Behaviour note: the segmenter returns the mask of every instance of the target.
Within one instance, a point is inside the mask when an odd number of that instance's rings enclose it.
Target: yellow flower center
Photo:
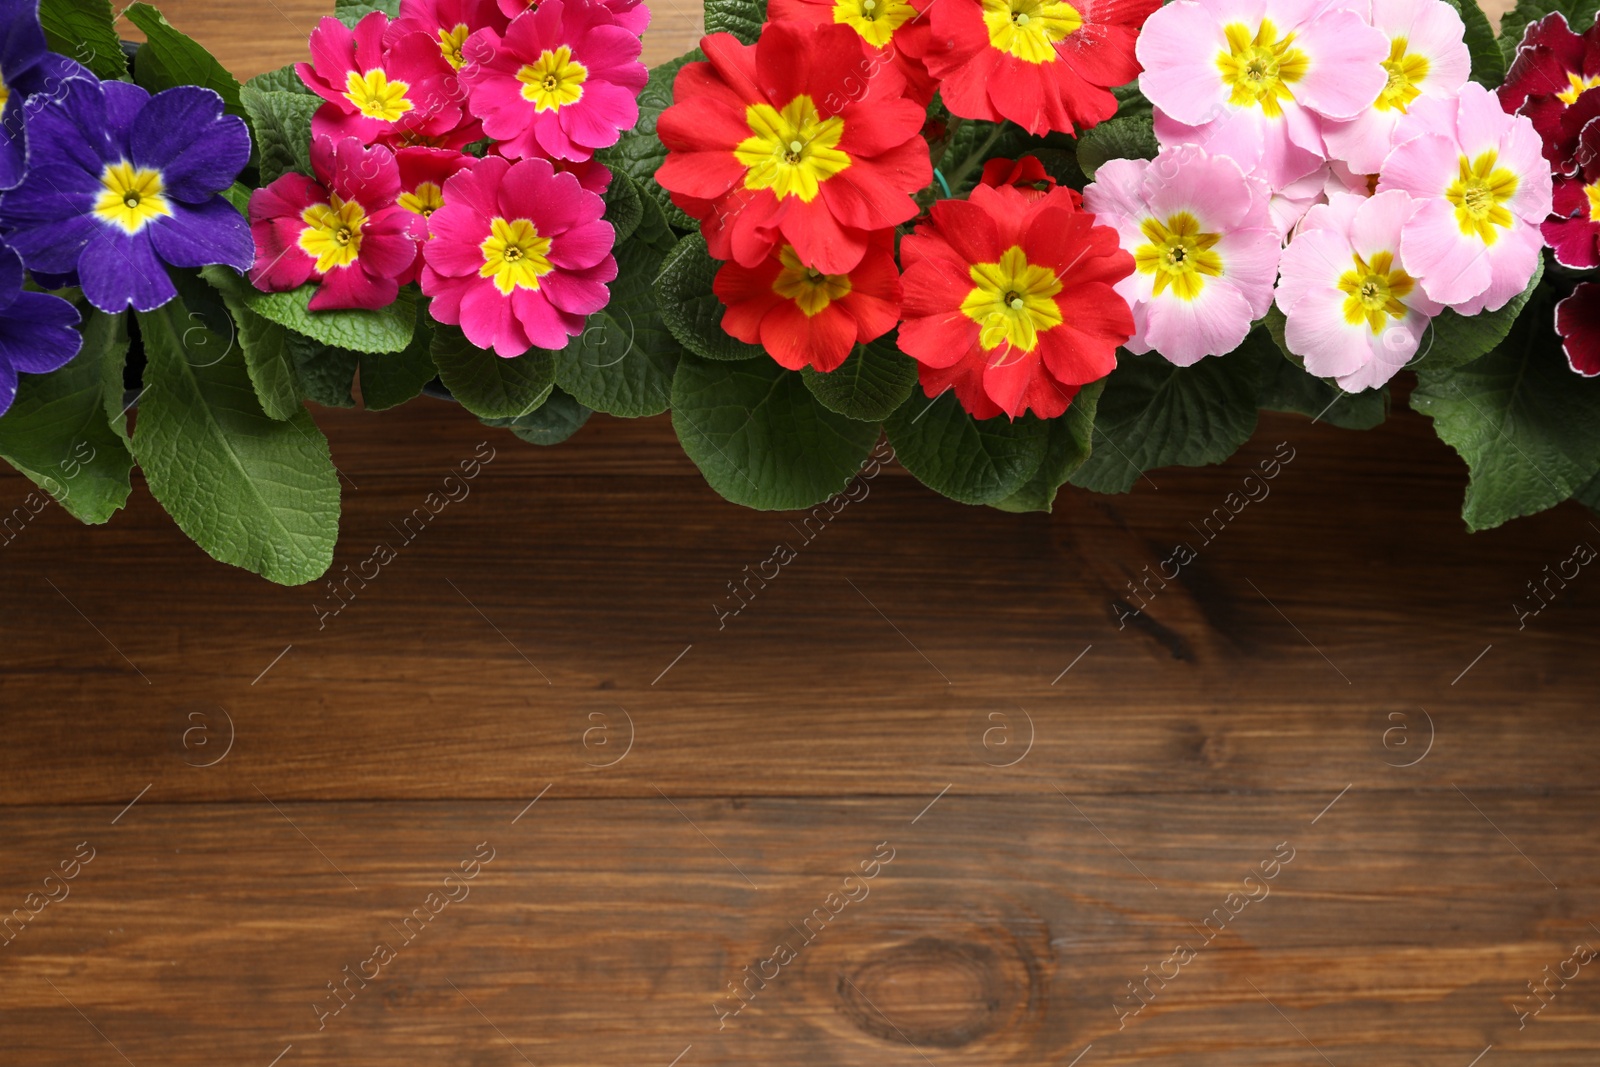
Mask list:
[[[1431,66],[1425,56],[1413,53],[1407,53],[1408,39],[1403,36],[1392,39],[1389,56],[1381,63],[1387,74],[1387,81],[1377,98],[1374,105],[1378,111],[1395,110],[1405,114],[1408,107],[1421,93],[1420,85],[1428,75]]]
[[[119,227],[128,234],[136,234],[155,219],[172,215],[172,211],[163,192],[164,186],[160,171],[134,167],[130,162],[123,160],[106,166],[101,177],[102,190],[97,197],[92,211],[102,220]]]
[[[547,256],[551,246],[551,239],[540,235],[531,220],[496,217],[491,222],[491,234],[479,245],[485,261],[479,272],[480,277],[492,278],[496,287],[508,297],[518,288],[538,290],[540,278],[554,269]]]
[[[825,274],[802,264],[792,246],[784,245],[778,254],[782,268],[772,284],[773,291],[786,299],[793,301],[808,318],[820,313],[833,301],[840,299],[851,292],[852,286],[848,276]]]
[[[1594,221],[1600,221],[1600,182],[1586,185],[1584,189],[1587,199],[1587,212],[1590,219]]]
[[[1153,295],[1160,295],[1169,285],[1177,298],[1192,301],[1202,292],[1205,277],[1217,277],[1223,273],[1222,258],[1213,249],[1220,239],[1220,234],[1202,232],[1198,220],[1186,212],[1177,212],[1163,221],[1150,217],[1141,222],[1141,231],[1148,242],[1134,251],[1136,270],[1153,276]]]
[[[9,87],[1,76],[0,78],[0,110],[3,110],[9,100],[10,95],[10,91]]]
[[[403,208],[426,218],[443,206],[442,188],[435,183],[428,181],[419,182],[413,191],[402,193],[396,202]]]
[[[780,111],[763,102],[747,106],[746,121],[752,135],[739,143],[732,152],[747,170],[744,180],[745,188],[755,190],[771,188],[779,200],[791,195],[810,203],[818,194],[820,183],[851,166],[850,155],[836,148],[844,132],[844,121],[837,116],[820,118],[810,95],[798,95]]]
[[[1258,106],[1266,117],[1276,118],[1282,114],[1282,101],[1293,98],[1288,86],[1301,79],[1309,71],[1309,58],[1302,50],[1291,46],[1295,36],[1291,32],[1280,39],[1275,24],[1264,18],[1253,36],[1245,25],[1231,22],[1223,29],[1230,50],[1218,53],[1216,63],[1225,84],[1231,89],[1229,104],[1243,108]]]
[[[1353,269],[1343,272],[1337,283],[1337,288],[1347,294],[1343,307],[1344,318],[1351,326],[1365,322],[1374,335],[1381,333],[1389,318],[1400,319],[1408,312],[1402,299],[1414,289],[1415,281],[1405,271],[1394,266],[1394,255],[1387,251],[1374,254],[1369,264],[1358,254],[1353,255]]]
[[[1517,191],[1520,181],[1513,172],[1497,165],[1498,159],[1496,150],[1491,149],[1479,155],[1476,160],[1470,161],[1464,156],[1459,157],[1458,177],[1445,191],[1445,198],[1455,206],[1455,218],[1463,235],[1476,235],[1487,245],[1492,245],[1498,238],[1496,227],[1510,228],[1514,218],[1504,205]]]
[[[1056,44],[1078,30],[1083,25],[1083,18],[1077,9],[1063,0],[983,0],[983,17],[992,47],[1027,62],[1041,64],[1057,60]]]
[[[1060,325],[1064,319],[1054,298],[1064,287],[1054,271],[1041,265],[1030,264],[1020,246],[1012,246],[1003,253],[998,262],[973,264],[968,271],[974,287],[963,300],[959,310],[980,325],[979,344],[987,352],[1006,344],[1025,352],[1031,352],[1038,344],[1038,335]]]
[[[333,269],[347,267],[358,260],[366,214],[360,204],[354,201],[346,202],[334,194],[328,203],[314,204],[304,210],[301,217],[306,226],[302,231],[297,243],[302,250],[316,258],[316,270],[325,275]]]
[[[555,50],[544,50],[535,62],[523,66],[515,77],[524,84],[521,92],[523,98],[533,103],[537,112],[550,111],[579,102],[588,73],[586,66],[573,60],[570,47],[561,44]]]
[[[833,22],[849,25],[872,47],[881,48],[888,44],[894,32],[917,15],[916,9],[904,0],[836,0],[833,7]]]
[[[440,28],[438,32],[441,53],[452,68],[459,70],[465,65],[461,50],[470,32],[470,27],[462,23],[449,28]]]
[[[363,75],[354,71],[348,72],[346,98],[365,117],[387,122],[393,122],[414,108],[413,102],[406,96],[410,84],[402,80],[390,81],[385,71],[376,68]]]
[[[1600,85],[1600,76],[1586,77],[1568,71],[1568,88],[1562,90],[1556,94],[1557,98],[1569,106],[1576,102],[1577,97],[1590,88]]]

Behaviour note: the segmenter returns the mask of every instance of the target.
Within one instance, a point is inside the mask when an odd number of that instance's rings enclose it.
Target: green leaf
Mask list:
[[[953,392],[947,390],[931,401],[914,396],[884,423],[897,458],[919,481],[946,497],[967,504],[990,504],[1004,499],[1020,490],[1041,467],[1047,449],[1048,423],[1029,414],[1013,422],[1004,416],[977,421],[960,406]]]
[[[632,238],[633,242],[651,247],[664,254],[674,248],[679,240],[679,235],[669,224],[666,212],[652,195],[641,195],[641,220]],[[640,185],[641,193],[645,188]]]
[[[246,368],[264,413],[276,420],[286,420],[302,409],[297,371],[285,328],[255,313],[249,306],[250,283],[222,265],[202,268],[201,276],[219,291],[236,331],[234,340],[242,351]]]
[[[721,32],[731,33],[742,43],[748,45],[755,44],[766,17],[766,0],[704,0],[704,22],[706,35]]]
[[[180,300],[138,317],[147,354],[146,385],[134,434],[134,450],[153,495],[190,537],[215,559],[248,569],[281,584],[299,584],[318,578],[331,564],[340,514],[340,489],[326,440],[303,409],[286,421],[276,421],[262,413],[241,357],[228,357],[201,365],[191,361],[183,337],[196,341]],[[210,338],[203,347],[208,352],[222,350],[220,339]]]
[[[589,408],[632,419],[666,411],[672,394],[674,370],[683,351],[663,325],[651,284],[662,263],[661,252],[634,241],[617,252],[619,275],[611,284],[611,299],[606,308],[588,317],[584,331],[555,356],[557,384]]]
[[[364,17],[373,11],[383,11],[391,20],[398,17],[399,0],[336,0],[334,7],[334,16],[351,28]]]
[[[290,171],[313,176],[310,154],[312,118],[323,102],[320,97],[281,91],[266,92],[247,84],[241,90],[241,101],[252,120],[260,163],[261,181],[265,186]]]
[[[367,410],[376,411],[387,410],[408,402],[421,394],[424,386],[436,376],[436,368],[431,352],[434,329],[424,301],[418,303],[416,327],[412,343],[399,354],[360,354],[360,380],[363,403]]]
[[[259,74],[247,80],[243,86],[265,93],[286,92],[311,96],[321,100],[302,80],[296,70],[296,64],[291,63],[282,67]]]
[[[222,196],[227,199],[234,208],[243,216],[248,217],[249,203],[252,193],[252,189],[241,182],[236,182],[227,189],[222,191]]]
[[[612,225],[615,232],[615,245],[620,246],[634,234],[643,217],[642,195],[632,178],[623,172],[613,172],[613,177],[605,195],[605,219]]]
[[[1017,491],[1006,498],[993,502],[991,506],[1006,512],[1051,512],[1058,490],[1091,453],[1091,443],[1097,406],[1105,385],[1103,380],[1082,387],[1073,399],[1065,415],[1049,421],[1045,457],[1038,471]]]
[[[288,353],[293,362],[301,392],[308,400],[327,407],[353,408],[357,405],[351,391],[361,354],[327,345],[288,329],[285,334]]]
[[[917,363],[897,350],[892,334],[856,348],[838,368],[824,375],[807,366],[801,373],[806,386],[822,405],[830,410],[863,421],[880,423],[900,408],[911,395],[918,378]]]
[[[1084,174],[1092,180],[1099,167],[1108,160],[1116,158],[1153,159],[1158,151],[1151,117],[1143,114],[1133,114],[1113,118],[1084,131],[1078,139],[1077,161]]]
[[[124,505],[130,493],[131,456],[124,437],[107,416],[122,409],[121,369],[129,344],[124,315],[90,310],[82,328],[84,347],[70,363],[51,374],[20,374],[17,395],[8,413],[0,418],[0,454],[83,523],[102,524]]]
[[[1576,490],[1573,495],[1573,499],[1591,511],[1600,512],[1600,471]]]
[[[613,169],[626,173],[638,183],[641,191],[656,202],[672,225],[685,230],[695,230],[698,224],[671,202],[669,194],[656,182],[654,174],[666,157],[667,150],[655,134],[660,113],[673,103],[673,82],[679,70],[687,63],[706,59],[697,47],[688,53],[651,70],[648,81],[638,98],[639,118],[633,130],[623,134],[616,145],[597,154],[597,158]]]
[[[508,429],[517,437],[532,444],[547,446],[564,442],[586,423],[593,411],[557,387],[542,405],[533,412],[515,419],[482,419],[486,425]]]
[[[194,85],[212,89],[221,95],[228,113],[249,119],[240,102],[240,84],[204,47],[171,26],[160,12],[146,3],[133,3],[123,12],[124,16],[146,34],[147,40],[139,49],[134,64],[136,82],[151,93],[178,86]]]
[[[1333,381],[1316,377],[1304,369],[1303,358],[1289,351],[1285,335],[1286,320],[1282,312],[1273,304],[1263,320],[1263,328],[1251,332],[1241,346],[1242,351],[1257,351],[1261,367],[1257,405],[1267,410],[1305,414],[1313,419],[1349,429],[1372,429],[1386,420],[1389,406],[1388,386],[1352,394],[1346,392]]]
[[[458,327],[441,324],[434,332],[431,351],[440,379],[456,400],[475,415],[492,418],[515,418],[532,412],[549,396],[556,379],[552,354],[536,348],[518,357],[505,358],[475,346]]]
[[[1109,376],[1097,410],[1092,454],[1068,479],[1074,484],[1100,493],[1126,493],[1145,471],[1169,465],[1198,466],[1223,462],[1249,438],[1257,422],[1256,387],[1261,361],[1248,353],[1205,358],[1189,368],[1177,368],[1154,352],[1138,355],[1121,352],[1117,369]]]
[[[1471,316],[1464,316],[1447,309],[1433,319],[1420,347],[1420,353],[1407,366],[1416,370],[1425,365],[1434,370],[1465,365],[1489,352],[1503,341],[1540,284],[1545,269],[1542,256],[1527,287],[1499,310]]]
[[[1482,530],[1556,505],[1584,486],[1600,467],[1600,383],[1572,373],[1551,330],[1548,296],[1541,296],[1494,351],[1458,369],[1418,367],[1418,384],[1410,399],[1411,407],[1434,420],[1435,431],[1469,464],[1470,476],[1462,516],[1471,530]]]
[[[411,343],[416,317],[416,295],[409,287],[402,288],[396,302],[380,310],[350,309],[344,310],[310,311],[307,305],[319,288],[315,283],[308,283],[292,291],[276,293],[252,292],[249,306],[257,313],[292,330],[325,344],[358,352],[401,352]]]
[[[704,237],[696,233],[683,238],[664,259],[655,282],[655,294],[661,317],[675,339],[690,351],[704,358],[720,360],[740,360],[766,356],[762,346],[745,343],[727,334],[721,324],[726,308],[713,291],[713,281],[722,263],[710,257]]]
[[[49,49],[87,66],[98,77],[109,80],[125,78],[128,72],[126,61],[115,26],[115,16],[109,0],[40,0],[39,15]]]
[[[1498,87],[1504,80],[1508,57],[1504,54],[1485,13],[1475,0],[1445,0],[1461,15],[1465,28],[1465,41],[1469,53],[1472,79],[1492,90]]]
[[[730,501],[765,511],[807,508],[842,490],[858,470],[879,436],[879,427],[832,413],[816,402],[797,375],[768,360],[729,362],[706,361],[687,354],[679,364],[672,388],[672,422],[683,448],[714,490]]]

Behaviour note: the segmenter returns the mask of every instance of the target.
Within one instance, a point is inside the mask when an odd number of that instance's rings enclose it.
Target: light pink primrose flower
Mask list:
[[[1396,144],[1380,173],[1377,192],[1400,189],[1423,203],[1405,224],[1400,250],[1402,265],[1432,299],[1467,315],[1497,309],[1526,287],[1538,260],[1542,243],[1539,225],[1551,211],[1552,181],[1548,164],[1541,155],[1541,140],[1527,117],[1505,114],[1493,92],[1469,82],[1454,101],[1419,98],[1397,128]]]
[[[1233,351],[1270,304],[1281,241],[1268,213],[1267,185],[1246,175],[1232,158],[1211,155],[1192,145],[1163,150],[1155,160],[1113,159],[1103,164],[1084,193],[1085,207],[1117,230],[1123,248],[1134,255],[1136,271],[1114,287],[1132,308],[1136,332],[1126,346],[1132,352],[1155,350],[1175,365],[1188,367],[1203,357]]]
[[[1403,192],[1392,190],[1369,197],[1335,192],[1328,203],[1311,208],[1282,256],[1276,302],[1287,318],[1285,339],[1290,351],[1304,359],[1307,373],[1333,379],[1345,391],[1356,392],[1385,384],[1413,357],[1432,317],[1442,310],[1400,265],[1399,252],[1403,227],[1420,205]]]
[[[1141,64],[1140,89],[1156,108],[1156,131],[1162,145],[1197,143],[1213,154],[1230,155],[1247,170],[1263,174],[1275,189],[1315,170],[1326,159],[1321,129],[1323,119],[1354,120],[1382,90],[1387,77],[1381,63],[1389,51],[1389,40],[1357,13],[1322,0],[1175,0],[1151,15],[1138,38],[1136,53]]]
[[[1393,144],[1395,129],[1418,97],[1446,100],[1454,99],[1468,79],[1470,64],[1462,19],[1450,5],[1440,0],[1371,0],[1371,22],[1388,40],[1387,58],[1381,63],[1388,80],[1354,119],[1346,122],[1326,122],[1322,130],[1329,155],[1344,161],[1359,172],[1377,173]]]

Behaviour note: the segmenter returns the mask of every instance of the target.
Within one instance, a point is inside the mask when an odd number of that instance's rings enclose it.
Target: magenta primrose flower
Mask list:
[[[386,14],[372,11],[351,28],[332,17],[323,18],[309,38],[311,61],[296,64],[297,73],[309,88],[327,101],[313,117],[313,137],[354,137],[366,144],[382,142],[396,147],[413,144],[459,147],[477,138],[478,132],[463,120],[463,94],[452,67],[443,54],[439,40],[422,32],[394,34]]]
[[[484,133],[498,142],[498,153],[511,158],[551,157],[578,161],[590,159],[596,149],[616,144],[622,130],[631,129],[638,120],[637,98],[649,74],[638,60],[642,45],[638,36],[622,26],[608,9],[594,0],[545,0],[541,5],[514,18],[502,39],[487,29],[474,35],[464,48],[468,61],[460,73],[468,89],[470,110],[482,120]]]
[[[514,163],[491,155],[449,178],[444,190],[444,205],[431,216],[432,239],[425,243],[422,293],[432,298],[431,313],[438,322],[459,325],[471,343],[507,358],[521,355],[531,348],[560,349],[583,330],[584,317],[603,308],[609,300],[607,285],[618,273],[612,250],[616,232],[603,218],[603,198],[582,188],[576,175],[556,172],[548,159],[529,159]]]

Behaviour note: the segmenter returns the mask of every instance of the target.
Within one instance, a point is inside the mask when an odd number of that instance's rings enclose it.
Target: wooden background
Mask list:
[[[347,484],[336,575],[359,561],[486,439],[494,456],[470,487],[335,617],[327,587],[279,588],[206,559],[137,487],[132,507],[105,529],[82,529],[53,507],[0,549],[4,739],[0,763],[0,1064],[645,1067],[766,1064],[931,1067],[1594,1065],[1600,1044],[1600,890],[1596,819],[1598,575],[1583,572],[1520,629],[1514,603],[1600,529],[1575,505],[1470,537],[1457,515],[1466,472],[1414,413],[1364,435],[1272,416],[1238,458],[1216,469],[1157,472],[1124,499],[1066,491],[1054,516],[1009,516],[944,502],[893,468],[806,545],[784,515],[749,512],[716,499],[673,442],[668,421],[595,419],[566,446],[541,451],[426,397],[395,413],[319,412]],[[244,76],[297,58],[321,4],[171,0],[167,13]],[[1210,544],[1192,530],[1285,441],[1295,458]],[[782,540],[800,556],[720,630],[714,605]],[[1116,600],[1186,540],[1200,557],[1121,629]],[[646,47],[653,63],[689,46],[694,19],[668,0]],[[0,476],[0,510],[21,502],[28,484]],[[445,877],[475,856],[494,856],[470,882]]]

